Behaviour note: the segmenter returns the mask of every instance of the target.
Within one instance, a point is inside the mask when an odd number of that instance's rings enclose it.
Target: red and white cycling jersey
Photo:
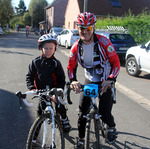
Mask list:
[[[93,64],[90,66],[86,66],[83,59],[84,51],[83,47],[81,39],[75,42],[70,51],[69,62],[68,67],[67,65],[69,79],[72,81],[77,81],[76,76],[76,70],[79,62],[84,69],[85,67],[85,77],[89,80],[93,82],[98,82],[103,81],[109,79],[114,79],[114,81],[119,73],[120,67],[120,63],[119,58],[110,40],[105,37],[101,35],[94,34],[94,40],[93,57],[93,61],[92,59]]]

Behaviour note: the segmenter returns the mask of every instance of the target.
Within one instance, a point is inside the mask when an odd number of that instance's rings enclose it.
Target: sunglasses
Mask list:
[[[93,26],[88,26],[90,27],[79,27],[79,28],[83,33],[85,30],[90,31],[93,29]]]

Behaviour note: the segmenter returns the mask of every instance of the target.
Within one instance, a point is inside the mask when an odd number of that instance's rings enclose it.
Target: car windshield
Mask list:
[[[78,30],[71,30],[73,34],[73,36],[79,36]]]
[[[54,31],[56,32],[60,32],[64,29],[60,28],[54,28]]]
[[[135,42],[131,35],[129,34],[110,34],[110,39],[112,43],[135,43]]]

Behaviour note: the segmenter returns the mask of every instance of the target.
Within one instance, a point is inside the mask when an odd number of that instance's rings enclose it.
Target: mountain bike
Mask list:
[[[39,100],[39,102],[40,106],[43,102],[46,104],[46,108],[44,109],[43,110],[42,115],[41,115],[35,120],[30,129],[28,136],[26,145],[26,149],[52,149],[56,148],[59,149],[63,149],[65,148],[65,144],[63,132],[59,114],[57,111],[57,107],[61,106],[59,105],[61,104],[66,105],[67,103],[72,104],[69,94],[70,92],[70,87],[69,83],[67,83],[64,95],[63,94],[63,90],[59,88],[46,89],[42,90],[28,91],[24,93],[21,93],[21,91],[17,92],[16,95],[19,99],[20,103],[20,108],[22,108],[22,100],[28,107],[33,106],[33,103],[27,101],[27,95],[31,94],[33,97],[32,99],[38,98]],[[57,104],[52,101],[51,98],[54,94],[55,95],[57,103]],[[67,95],[67,100],[69,101],[66,101],[66,97]]]
[[[100,149],[101,147],[101,143],[100,134],[101,134],[105,141],[106,143],[107,139],[107,131],[108,127],[107,126],[101,119],[101,114],[100,116],[97,104],[98,98],[97,100],[98,94],[98,93],[100,90],[100,86],[96,84],[90,84],[86,85],[81,85],[81,91],[84,91],[84,95],[87,96],[91,97],[90,100],[90,106],[88,110],[88,114],[83,116],[83,117],[87,119],[86,130],[85,147],[87,149]],[[112,94],[114,102],[115,104],[116,100],[115,91],[114,82],[112,82],[111,85]],[[101,93],[100,93],[101,95],[103,94]]]

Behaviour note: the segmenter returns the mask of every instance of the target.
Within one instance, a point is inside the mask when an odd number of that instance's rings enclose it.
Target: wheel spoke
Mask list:
[[[43,115],[35,121],[30,130],[27,143],[27,148],[34,149],[41,149],[43,147],[45,149],[49,149],[53,146],[51,145],[54,144],[56,145],[56,148],[63,149],[64,147],[64,139],[62,130],[60,125],[56,119],[55,122],[57,126],[55,129],[55,143],[51,141],[53,141],[52,135],[53,137],[52,122],[48,115],[44,114],[46,115]],[[43,132],[45,132],[44,135],[43,137]],[[43,138],[44,136],[44,140],[43,142]]]

